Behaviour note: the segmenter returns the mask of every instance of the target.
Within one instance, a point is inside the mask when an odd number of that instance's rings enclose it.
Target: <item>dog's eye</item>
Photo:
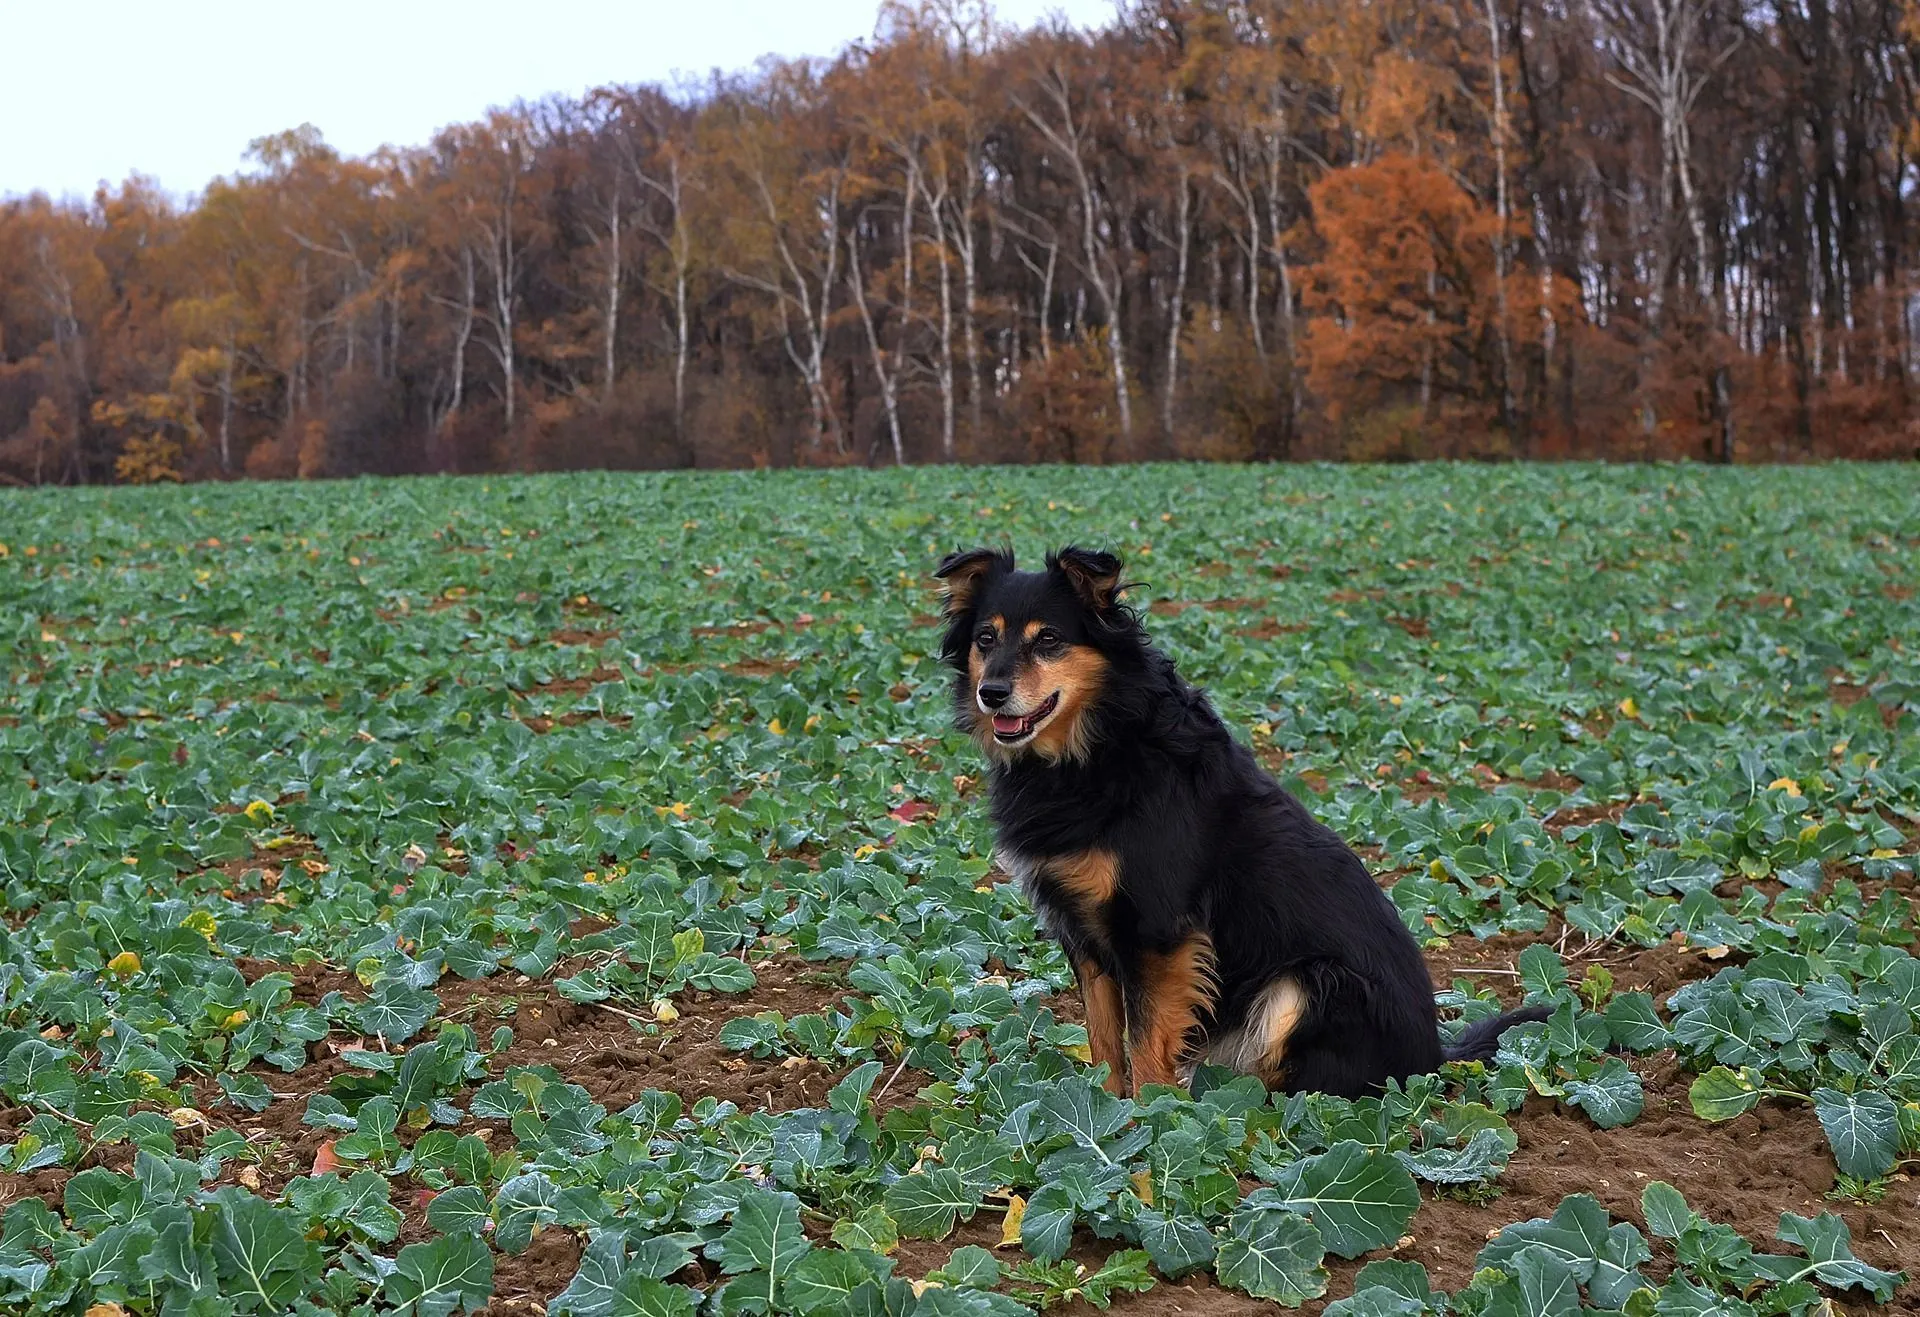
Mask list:
[[[1057,632],[1050,628],[1040,630],[1035,639],[1036,646],[1043,649],[1056,649],[1062,644],[1061,638]]]
[[[997,635],[991,628],[981,630],[976,639],[977,646],[983,650],[991,649],[997,641]]]

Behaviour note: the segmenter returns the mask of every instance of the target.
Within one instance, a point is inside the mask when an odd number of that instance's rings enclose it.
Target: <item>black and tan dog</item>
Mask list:
[[[1133,1085],[1172,1084],[1200,1060],[1260,1076],[1273,1088],[1356,1096],[1454,1059],[1486,1059],[1506,1026],[1544,1014],[1526,1010],[1477,1023],[1443,1051],[1431,983],[1417,943],[1356,855],[1282,788],[1228,732],[1204,695],[1183,681],[1122,600],[1121,562],[1110,554],[1067,547],[1048,556],[1044,572],[1017,572],[1011,552],[982,549],[950,555],[937,569],[946,589],[944,658],[957,670],[957,719],[988,753],[997,860],[1026,890],[1048,931],[1061,942],[1080,980],[1093,1059],[1110,1067],[1108,1087],[1122,1092],[1129,1057]]]

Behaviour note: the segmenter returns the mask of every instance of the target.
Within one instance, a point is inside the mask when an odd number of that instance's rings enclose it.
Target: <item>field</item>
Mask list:
[[[1360,1317],[1447,1311],[1514,1317],[1920,1311],[1920,965],[1913,951],[1920,824],[1920,468],[1747,471],[1641,468],[1198,468],[629,476],[70,491],[0,496],[0,1312],[27,1313],[797,1314],[1245,1313],[1260,1299]],[[1276,1097],[1217,1072],[1134,1101],[1108,1097],[1089,1068],[1068,967],[990,866],[981,758],[951,727],[927,573],[943,550],[1007,538],[1026,559],[1069,537],[1125,552],[1154,632],[1279,776],[1364,855],[1427,948],[1448,1025],[1527,998],[1554,1006],[1553,1021],[1509,1033],[1501,1056],[1365,1101]]]

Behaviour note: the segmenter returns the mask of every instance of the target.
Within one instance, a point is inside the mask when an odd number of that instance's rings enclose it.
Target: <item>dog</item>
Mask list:
[[[1011,550],[974,549],[949,555],[934,573],[944,589],[943,659],[955,670],[955,720],[988,754],[996,864],[1018,882],[1072,964],[1083,999],[1092,1061],[1107,1066],[1107,1088],[1122,1094],[1130,1060],[1132,1089],[1186,1082],[1203,1061],[1258,1076],[1272,1089],[1358,1097],[1451,1060],[1490,1059],[1506,1027],[1547,1016],[1536,1007],[1477,1022],[1443,1050],[1431,982],[1419,946],[1358,856],[1279,785],[1232,736],[1203,693],[1185,682],[1124,601],[1121,560],[1109,553],[1068,546],[1046,556],[1044,571],[1018,571]]]

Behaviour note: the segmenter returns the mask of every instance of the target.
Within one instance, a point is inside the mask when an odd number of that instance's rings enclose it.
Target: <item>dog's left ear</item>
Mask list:
[[[1013,560],[1010,552],[979,548],[954,553],[945,558],[935,570],[934,576],[943,582],[943,608],[949,619],[961,616],[970,610],[981,583],[997,570],[1012,571]]]
[[[1085,603],[1097,613],[1105,613],[1113,607],[1124,586],[1121,581],[1122,564],[1120,559],[1111,553],[1068,546],[1049,556],[1048,566],[1065,576]]]

